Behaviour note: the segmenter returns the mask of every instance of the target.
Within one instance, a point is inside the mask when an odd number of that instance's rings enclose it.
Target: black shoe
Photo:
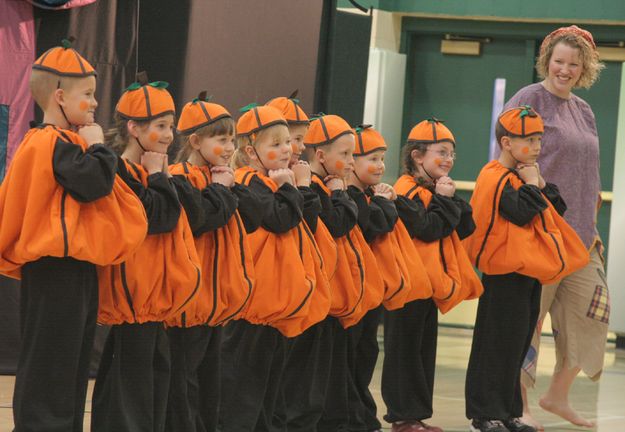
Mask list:
[[[498,420],[477,420],[472,420],[470,428],[471,432],[510,432],[510,430],[506,427],[502,421]]]
[[[510,432],[537,432],[536,428],[530,425],[521,422],[520,418],[512,418],[503,422]]]

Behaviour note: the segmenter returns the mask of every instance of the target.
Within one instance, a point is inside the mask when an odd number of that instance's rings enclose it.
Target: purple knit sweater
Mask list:
[[[547,91],[539,82],[527,86],[518,91],[506,104],[505,109],[523,105],[530,105],[542,116],[545,126],[541,152],[538,161],[542,175],[546,181],[557,184],[568,208],[564,216],[566,221],[572,226],[587,247],[591,246],[598,235],[596,227],[596,209],[598,197],[601,189],[599,170],[599,142],[594,115],[589,105],[579,97],[572,94],[570,99],[563,99]]]

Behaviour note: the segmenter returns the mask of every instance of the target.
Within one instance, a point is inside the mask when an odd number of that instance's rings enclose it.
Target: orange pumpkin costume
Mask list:
[[[61,121],[56,124],[44,124],[30,130],[19,147],[0,188],[0,273],[21,280],[21,344],[14,391],[14,416],[16,429],[59,430],[83,423],[84,404],[97,315],[98,284],[96,266],[122,262],[132,254],[143,241],[147,230],[146,214],[138,198],[116,173],[119,158],[102,144],[89,144],[77,133],[60,127]],[[92,66],[72,48],[70,41],[63,41],[63,46],[49,49],[33,64],[33,74],[58,80],[56,88],[47,89],[50,94],[40,94],[38,99],[51,101],[43,107],[44,117],[56,119],[60,113],[65,114],[61,106],[52,102],[52,93],[72,81],[78,81],[96,75]],[[68,100],[75,110],[86,100]],[[64,116],[69,127],[75,126]]]
[[[256,287],[244,318],[252,323],[271,325],[288,337],[296,336],[312,325],[322,320],[327,315],[330,303],[327,281],[321,271],[322,262],[319,251],[310,231],[299,214],[299,222],[285,232],[273,232],[266,223],[248,236],[256,270]],[[254,136],[259,131],[277,124],[286,124],[285,120],[279,111],[271,106],[253,107],[242,116],[237,123],[237,134]],[[288,193],[292,190],[301,199],[300,193],[291,185],[284,185],[279,188],[273,180],[252,168],[246,167],[235,170],[235,181],[248,187],[253,182],[264,187],[274,195]]]
[[[174,212],[180,211],[180,215],[173,229],[168,232],[148,235],[138,250],[122,264],[102,267],[98,269],[100,287],[99,322],[108,325],[127,323],[162,322],[171,318],[184,311],[198,291],[200,284],[200,266],[191,231],[184,210],[170,202]],[[117,111],[120,116],[130,119],[151,119],[175,112],[171,96],[166,89],[166,83],[158,82],[147,84],[134,83],[121,97],[117,106]],[[126,172],[146,189],[150,187],[148,172],[142,166],[124,160]],[[154,267],[145,264],[151,262],[158,262]]]
[[[336,270],[330,280],[332,291],[332,303],[330,315],[338,318],[344,329],[354,325],[369,311],[378,306],[382,300],[384,289],[384,284],[374,256],[357,224],[357,207],[345,191],[331,191],[326,187],[322,178],[318,174],[313,174],[313,189],[320,196],[322,203],[320,219],[326,225],[319,225],[315,234],[320,243],[324,242],[325,228],[329,230],[336,244],[337,256]],[[304,140],[305,147],[314,148],[330,144],[340,137],[349,134],[354,134],[351,128],[341,117],[334,115],[321,115],[313,120]],[[328,226],[329,222],[335,225],[332,227]]]
[[[279,110],[289,125],[303,124],[306,125],[310,124],[309,118],[304,111],[299,105],[299,101],[297,98],[297,91],[296,91],[288,97],[278,97],[271,100],[265,104]]]
[[[519,190],[525,184],[515,172],[505,167],[499,161],[495,160],[488,163],[479,174],[471,203],[476,212],[477,228],[473,235],[464,240],[464,245],[474,265],[482,272],[492,275],[519,273],[539,280],[543,285],[553,283],[585,266],[589,260],[588,251],[576,233],[561,216],[546,195],[542,194],[546,208],[535,216],[528,225],[519,226],[502,216],[499,206],[506,186]],[[528,107],[521,107],[508,110],[499,117],[500,124],[512,135],[522,137],[543,133],[543,123],[539,116]]]
[[[379,269],[385,284],[385,291],[382,303],[387,310],[392,310],[400,308],[406,303],[421,298],[430,298],[432,291],[430,281],[423,263],[403,222],[398,218],[394,203],[391,203],[395,213],[395,220],[389,231],[376,236],[369,244],[377,260]],[[374,152],[387,149],[384,139],[380,133],[368,125],[355,129],[356,141],[356,149],[353,157],[365,156]],[[368,203],[372,202],[372,194],[370,190],[365,195]],[[378,197],[382,205],[388,200]]]
[[[579,237],[560,215],[566,208],[555,185],[546,183],[541,190],[537,185],[525,183],[509,164],[516,168],[519,161],[513,152],[518,148],[516,140],[542,134],[544,129],[541,117],[529,106],[510,108],[499,116],[498,121],[513,145],[511,149],[502,148],[500,159],[489,162],[480,172],[471,201],[475,211],[476,231],[463,242],[473,262],[483,273],[484,293],[479,302],[466,383],[466,410],[468,418],[503,420],[521,417],[523,404],[519,390],[520,368],[527,354],[535,358],[536,352],[530,349],[530,343],[535,332],[541,304],[542,283],[552,283],[586,265],[590,256]]]

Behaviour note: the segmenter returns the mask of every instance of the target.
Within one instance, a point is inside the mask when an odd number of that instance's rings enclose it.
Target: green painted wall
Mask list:
[[[587,0],[425,0],[356,0],[362,6],[395,12],[410,12],[464,16],[485,16],[532,19],[577,20],[598,20],[625,21],[625,2],[617,0],[595,0],[590,4]],[[338,0],[338,7],[354,7],[346,0]]]

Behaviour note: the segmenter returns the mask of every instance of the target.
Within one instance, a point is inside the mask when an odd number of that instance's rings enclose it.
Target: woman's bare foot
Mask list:
[[[588,428],[594,427],[595,423],[585,419],[578,414],[569,404],[567,400],[560,401],[548,399],[545,395],[539,401],[540,407],[547,411],[552,413],[570,422],[575,425]]]
[[[520,419],[522,423],[527,424],[534,427],[539,431],[544,431],[544,427],[539,421],[534,418],[530,412],[524,412],[522,417]]]

